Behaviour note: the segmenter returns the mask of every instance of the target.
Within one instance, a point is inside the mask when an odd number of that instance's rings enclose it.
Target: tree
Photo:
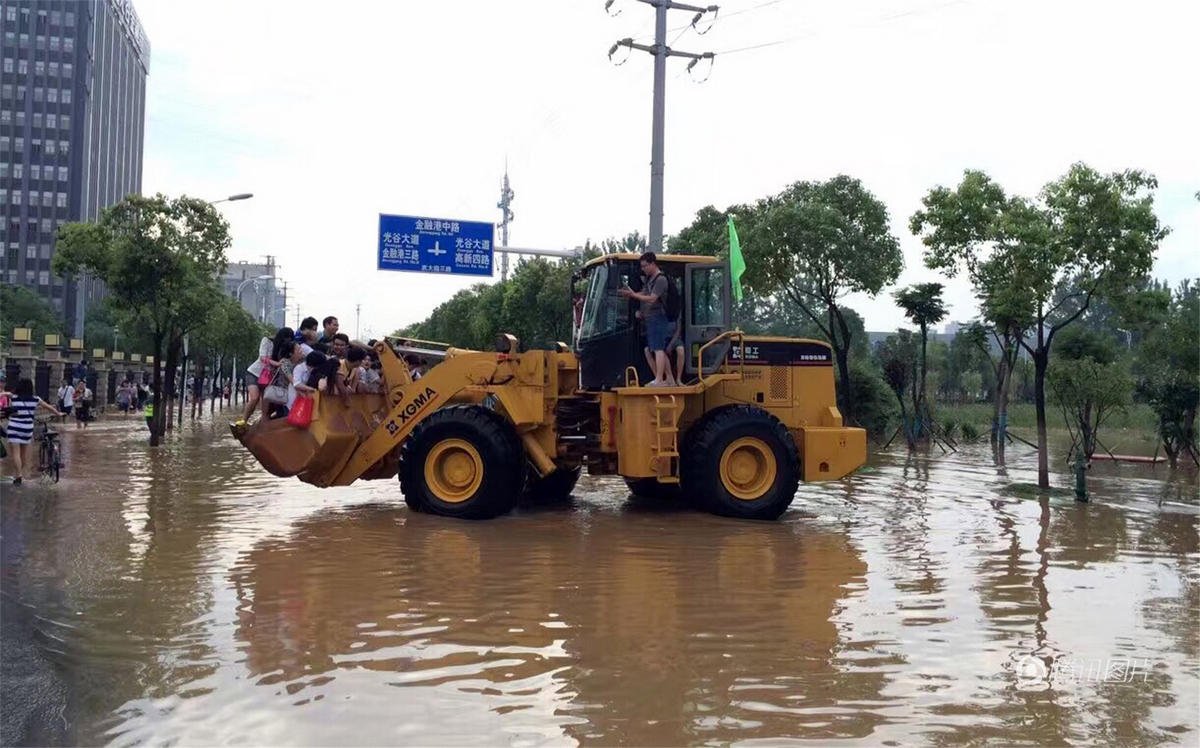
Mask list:
[[[904,265],[898,241],[890,232],[887,208],[856,179],[841,175],[824,182],[798,182],[758,205],[745,242],[744,253],[747,269],[742,282],[755,293],[775,293],[793,302],[818,329],[833,349],[839,372],[839,403],[848,418],[854,419],[854,404],[851,398],[849,356],[855,334],[841,300],[849,293],[859,292],[874,296],[897,278]]]
[[[150,430],[150,445],[158,445],[164,432],[163,376],[172,382],[184,336],[198,328],[223,297],[216,280],[227,264],[225,252],[230,243],[227,223],[208,202],[186,196],[172,199],[160,194],[150,197],[131,195],[103,211],[96,222],[64,224],[59,230],[53,265],[56,274],[87,272],[105,283],[114,304],[119,305],[126,316],[147,331],[156,364],[153,375],[153,402],[155,417]],[[165,359],[166,371],[158,364]]]
[[[911,394],[917,380],[918,358],[916,338],[911,331],[901,329],[894,335],[890,336],[879,345],[876,354],[885,381],[895,396],[900,409],[901,425],[907,443],[910,449],[915,448],[917,440],[916,417],[910,418],[905,404],[905,395],[910,393],[910,399],[916,400],[915,395]]]
[[[232,297],[223,295],[205,316],[203,323],[190,334],[190,355],[197,365],[197,377],[211,372],[214,383],[224,378],[226,362],[237,358],[246,362],[253,361],[257,353],[259,341],[265,336],[270,337],[275,331],[266,329]],[[237,372],[231,372],[231,376],[236,376]]]
[[[1075,336],[1072,341],[1076,345],[1068,345],[1065,334],[1048,372],[1048,380],[1051,390],[1063,413],[1065,424],[1072,437],[1072,455],[1075,461],[1077,497],[1086,501],[1085,468],[1099,444],[1099,432],[1105,421],[1113,412],[1128,405],[1133,385],[1126,371],[1115,359],[1114,353],[1095,334]]]
[[[1135,365],[1138,376],[1138,390],[1154,411],[1158,420],[1158,434],[1172,467],[1176,467],[1178,456],[1189,453],[1194,461],[1200,462],[1196,442],[1197,413],[1200,408],[1200,350],[1197,345],[1200,335],[1200,281],[1185,281],[1171,295],[1167,312],[1158,324],[1147,331],[1143,342],[1138,348]]]
[[[63,334],[65,325],[50,303],[33,291],[20,286],[4,284],[0,286],[0,345],[7,347],[14,328],[27,327],[31,329],[31,340],[35,346],[41,345],[46,334]]]
[[[985,317],[1030,331],[1016,339],[1030,354],[1034,367],[1034,398],[1037,417],[1039,487],[1049,488],[1045,384],[1054,340],[1059,331],[1078,320],[1095,298],[1118,298],[1130,292],[1130,281],[1148,273],[1159,242],[1167,233],[1153,212],[1153,192],[1158,184],[1153,176],[1133,170],[1104,175],[1083,164],[1074,164],[1062,178],[1046,185],[1036,200],[1008,196],[982,172],[967,171],[956,191],[937,186],[924,199],[924,209],[913,215],[909,226],[926,244],[926,265],[954,275],[965,267],[980,298]],[[1072,281],[1077,289],[1056,300],[1055,290]]]
[[[928,327],[939,322],[945,317],[947,312],[942,296],[943,285],[939,283],[921,283],[899,290],[894,295],[897,303],[904,311],[906,317],[919,327],[920,339],[920,352],[919,379],[916,385],[914,403],[914,425],[917,430],[917,438],[923,438],[932,425],[932,418],[927,399],[926,382],[928,367],[927,355],[928,339]]]
[[[131,351],[140,353],[149,350],[150,340],[135,318],[129,318],[113,301],[110,297],[106,297],[102,302],[89,308],[84,323],[84,350],[101,349]]]

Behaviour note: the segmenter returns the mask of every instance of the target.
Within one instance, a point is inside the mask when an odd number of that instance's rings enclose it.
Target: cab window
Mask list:
[[[702,269],[693,269],[691,275],[691,315],[690,324],[694,326],[721,326],[725,324],[724,316],[725,268],[721,266]]]

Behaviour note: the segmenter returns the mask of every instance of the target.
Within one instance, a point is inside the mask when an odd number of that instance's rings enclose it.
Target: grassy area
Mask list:
[[[1114,413],[1101,428],[1099,436],[1102,443],[1112,451],[1119,454],[1152,455],[1158,445],[1156,416],[1147,405],[1138,404]],[[990,431],[992,405],[987,402],[961,405],[935,404],[935,417],[941,424],[969,424],[985,439]],[[1036,413],[1032,403],[1016,403],[1009,406],[1008,427],[1015,434],[1030,441],[1036,441]],[[1047,412],[1048,430],[1052,439],[1069,439],[1061,411],[1050,407]]]

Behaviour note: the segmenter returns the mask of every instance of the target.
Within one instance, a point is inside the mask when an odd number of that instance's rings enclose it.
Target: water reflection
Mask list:
[[[326,491],[264,475],[216,426],[200,423],[163,450],[149,451],[133,429],[67,436],[69,471],[58,488],[33,487],[1,505],[4,601],[30,611],[37,645],[69,680],[68,739],[80,743],[436,744],[513,742],[675,744],[847,739],[863,743],[1045,742],[1195,743],[1200,686],[1200,557],[1194,475],[1165,482],[1140,468],[1105,467],[1092,474],[1092,504],[1020,498],[1006,484],[1033,482],[1037,462],[1014,449],[1001,476],[985,452],[932,456],[882,455],[851,481],[803,486],[793,510],[779,523],[738,523],[670,506],[629,502],[620,481],[584,477],[572,507],[471,524],[412,514],[402,506],[394,480]],[[1150,663],[1136,682],[1071,679],[1063,664],[1095,665],[1120,656]],[[1052,673],[1041,681],[1022,677],[1030,657]]]
[[[231,574],[238,601],[237,638],[245,650],[245,663],[259,685],[281,684],[300,703],[314,687],[329,694],[346,672],[377,671],[380,685],[433,688],[456,703],[464,695],[502,717],[529,710],[552,716],[568,736],[584,741],[668,744],[736,739],[747,729],[775,734],[867,735],[875,721],[869,710],[849,711],[827,684],[839,672],[834,660],[841,643],[836,622],[843,597],[862,585],[865,565],[843,535],[790,526],[706,519],[683,530],[661,515],[596,514],[577,527],[567,515],[519,517],[492,523],[453,524],[390,507],[371,506],[320,514],[301,521],[284,537],[263,541],[241,558]],[[860,699],[878,702],[884,675],[876,673],[854,684]],[[488,721],[469,709],[456,715],[454,729],[483,729]],[[430,741],[451,737],[433,730]]]

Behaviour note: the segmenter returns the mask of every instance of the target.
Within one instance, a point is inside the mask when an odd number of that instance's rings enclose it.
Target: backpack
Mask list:
[[[681,304],[678,289],[670,277],[665,275],[662,276],[666,279],[667,287],[667,291],[665,299],[663,300],[664,310],[669,321],[674,322],[679,318]]]

